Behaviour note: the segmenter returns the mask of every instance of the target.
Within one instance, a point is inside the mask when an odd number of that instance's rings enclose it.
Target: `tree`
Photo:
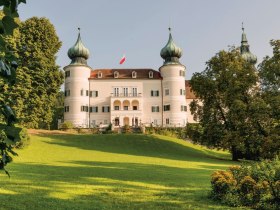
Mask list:
[[[271,124],[267,124],[270,138],[266,139],[264,147],[264,151],[271,156],[275,154],[279,153],[280,147],[280,40],[271,40],[270,43],[273,49],[273,57],[266,56],[260,65],[258,70],[261,81],[262,89],[261,94],[267,105],[267,106],[271,111],[269,116],[271,120]]]
[[[18,39],[16,39],[16,53],[20,60],[18,69],[18,73],[16,77],[16,84],[12,86],[10,91],[11,93],[10,98],[16,102],[13,107],[19,114],[19,123],[31,128],[45,128],[49,129],[53,117],[56,100],[59,94],[60,88],[63,82],[63,75],[59,68],[55,62],[56,58],[56,54],[61,46],[61,42],[56,34],[54,26],[45,18],[41,18],[33,17],[20,24],[19,31],[20,35]]]
[[[58,121],[59,119],[63,119],[64,113],[64,92],[62,91],[60,91],[58,97],[57,96],[56,102],[54,108],[54,112],[52,121],[51,125],[51,129],[57,129],[58,127]]]
[[[260,92],[259,79],[256,69],[253,65],[243,59],[237,49],[233,48],[228,51],[220,51],[206,63],[206,69],[201,73],[195,73],[190,82],[193,90],[202,103],[196,100],[191,103],[191,111],[198,119],[202,128],[199,131],[199,136],[196,131],[194,141],[211,147],[231,150],[233,161],[242,158],[257,160],[264,155],[263,148],[265,139],[270,139],[270,132],[268,126],[272,121],[270,117],[272,109],[268,107],[266,102]]]

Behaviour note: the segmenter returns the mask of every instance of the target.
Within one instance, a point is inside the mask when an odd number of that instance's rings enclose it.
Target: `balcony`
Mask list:
[[[126,115],[132,115],[130,116],[136,115],[140,115],[142,114],[142,110],[138,110],[140,109],[136,110],[129,109],[127,110],[122,109],[120,110],[111,110],[111,114],[114,115],[121,115],[119,116]]]
[[[135,97],[133,98],[138,97],[142,97],[142,93],[126,93],[128,94],[121,93],[117,94],[113,93],[111,93],[111,98],[130,98]]]

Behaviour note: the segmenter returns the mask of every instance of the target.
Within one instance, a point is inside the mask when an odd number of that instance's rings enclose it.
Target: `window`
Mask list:
[[[102,112],[110,112],[110,106],[103,106],[102,108]]]
[[[65,90],[65,97],[70,96],[70,90]]]
[[[119,106],[114,106],[114,110],[119,110]]]
[[[151,70],[149,73],[149,78],[153,78],[153,72]]]
[[[118,70],[117,72],[116,70],[114,73],[114,78],[118,78],[119,74]]]
[[[83,96],[83,88],[81,91],[81,96]]]
[[[90,91],[90,97],[98,97],[98,91]]]
[[[88,112],[88,106],[81,106],[81,112]]]
[[[136,78],[137,76],[137,74],[134,70],[132,73],[132,78]]]
[[[114,88],[114,96],[119,96],[119,88]]]
[[[169,123],[169,118],[166,118],[166,124],[169,125],[170,121]]]
[[[137,88],[132,88],[132,94],[133,96],[137,96]]]
[[[185,90],[184,89],[180,89],[180,95],[185,95]]]
[[[70,71],[66,71],[65,74],[65,78],[70,77]]]
[[[98,78],[102,78],[102,72],[100,70],[98,73]]]
[[[154,125],[157,125],[157,119],[154,119]]]
[[[88,96],[89,95],[89,91],[87,89],[86,91],[86,96]]]
[[[124,96],[128,96],[128,88],[123,88],[123,94]]]
[[[133,106],[133,110],[138,110],[137,107],[138,106]]]
[[[152,98],[154,96],[159,96],[159,90],[151,90],[151,94]]]
[[[108,124],[108,120],[104,120],[104,124]]]
[[[181,111],[187,111],[187,106],[181,105]]]
[[[92,121],[91,125],[94,126],[96,125],[96,120],[92,120]]]
[[[90,112],[98,112],[98,106],[93,106],[91,107],[90,108]]]
[[[124,106],[124,110],[128,110],[128,106]]]
[[[164,105],[164,111],[170,111],[170,105]]]
[[[165,96],[169,95],[169,89],[166,88],[165,91]]]
[[[65,106],[64,108],[64,112],[69,112],[69,106]]]
[[[152,106],[152,112],[159,112],[159,106]]]
[[[184,70],[180,70],[179,72],[179,76],[181,76],[185,77],[185,71]]]

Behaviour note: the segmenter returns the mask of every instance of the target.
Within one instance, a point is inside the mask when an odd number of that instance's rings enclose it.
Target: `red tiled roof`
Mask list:
[[[96,69],[92,71],[89,79],[162,79],[160,72],[157,71],[152,69]],[[117,71],[119,73],[118,78],[114,78],[114,72],[116,72]],[[132,72],[134,72],[134,70],[137,74],[136,78],[132,78]],[[149,72],[153,72],[153,78],[149,78]],[[102,73],[102,77],[100,78],[98,78],[98,73],[100,72]]]
[[[186,99],[197,99],[197,98],[191,88],[191,86],[189,82],[189,80],[185,80],[186,95]]]

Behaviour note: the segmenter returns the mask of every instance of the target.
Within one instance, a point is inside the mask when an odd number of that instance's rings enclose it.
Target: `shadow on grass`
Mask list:
[[[72,166],[57,166],[34,164],[12,164],[10,170],[13,175],[11,180],[7,182],[0,181],[2,187],[15,193],[13,194],[0,194],[0,198],[1,208],[8,209],[115,209],[209,209],[212,205],[216,209],[226,209],[221,206],[217,205],[206,197],[209,189],[209,179],[207,179],[211,173],[208,168],[197,169],[187,168],[189,169],[164,166],[144,164],[107,162],[81,161],[68,162]]]
[[[221,163],[230,163],[230,159],[226,160],[224,158],[221,162],[221,157],[225,158],[227,156],[223,154],[221,155],[214,152],[208,152],[204,149],[201,150],[185,146],[181,144],[174,142],[162,139],[149,135],[138,135],[133,134],[129,135],[57,135],[47,136],[55,141],[45,141],[46,143],[59,145],[73,147],[86,150],[93,150],[97,151],[131,155],[153,157],[177,160],[202,162],[206,161],[203,159],[208,159],[207,162],[217,163],[217,159]]]

